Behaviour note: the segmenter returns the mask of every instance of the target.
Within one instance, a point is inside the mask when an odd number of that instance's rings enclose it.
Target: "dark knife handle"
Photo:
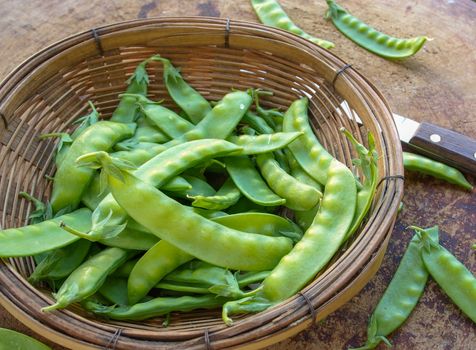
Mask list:
[[[470,175],[476,176],[476,140],[453,131],[428,123],[422,122],[410,142],[410,146],[420,153],[449,165],[453,166]]]

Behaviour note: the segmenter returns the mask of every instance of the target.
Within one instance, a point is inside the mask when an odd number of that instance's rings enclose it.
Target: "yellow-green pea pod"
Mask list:
[[[428,273],[421,256],[422,249],[418,235],[415,235],[410,242],[391,281],[371,316],[367,331],[367,340],[364,346],[357,348],[361,350],[368,349],[372,349],[378,346],[382,341],[391,346],[390,342],[386,337],[403,324],[415,307],[424,291],[428,277]],[[438,242],[438,226],[425,229],[432,241]]]
[[[199,123],[212,109],[209,102],[184,80],[177,69],[172,64],[168,59],[156,55],[150,60],[163,62],[163,77],[165,85],[169,94],[177,105],[181,108],[194,124]]]
[[[430,159],[423,156],[407,152],[403,152],[403,161],[405,170],[416,171],[445,181],[462,187],[467,190],[471,191],[473,187],[466,179],[462,173],[458,170],[445,164]]]
[[[226,157],[224,160],[228,172],[236,186],[238,187],[244,196],[254,203],[263,206],[278,206],[284,204],[286,200],[280,197],[271,190],[261,176],[248,156],[237,156],[233,157]]]
[[[40,342],[33,338],[15,331],[8,329],[0,328],[0,349],[3,350],[51,350],[50,347]]]
[[[189,196],[189,198],[193,199],[192,206],[206,209],[215,210],[224,210],[237,203],[241,195],[240,191],[229,177],[225,182],[219,190],[212,196],[202,196],[204,195]]]
[[[126,279],[126,283],[127,283],[127,279],[138,260],[138,258],[136,258],[127,261],[118,267],[110,276],[118,278],[122,278]]]
[[[207,182],[198,177],[189,175],[184,175],[184,177],[189,184],[190,182],[191,188],[184,190],[167,193],[172,197],[183,198],[192,198],[196,196],[203,196],[210,197],[215,195],[216,193],[215,189]]]
[[[443,290],[460,309],[464,313],[476,324],[476,278],[455,256],[437,242],[433,241],[425,231],[415,227],[420,238],[421,245],[423,246],[421,254],[425,266],[432,277]]]
[[[118,151],[111,153],[112,156],[129,162],[136,166],[140,166],[158,154],[164,151],[166,148],[164,145],[155,143],[143,142],[138,142],[133,144],[126,150],[122,151]]]
[[[426,36],[420,36],[408,39],[399,39],[379,32],[352,15],[332,0],[326,0],[329,7],[326,14],[326,18],[330,18],[337,29],[351,40],[367,50],[375,54],[388,59],[403,59],[412,56],[420,50],[428,39]]]
[[[285,30],[300,36],[324,48],[329,49],[334,47],[333,43],[310,35],[294,24],[276,0],[251,0],[252,6],[260,20],[263,24]]]
[[[94,169],[77,167],[75,163],[76,158],[87,153],[97,151],[109,151],[115,143],[133,135],[135,128],[135,124],[125,124],[106,121],[101,121],[92,125],[83,131],[73,142],[65,157],[56,172],[51,197],[51,205],[54,213],[68,206],[73,210],[79,205],[82,195],[86,189],[94,174]]]
[[[197,309],[212,309],[223,305],[228,299],[211,294],[207,295],[199,296],[165,297],[160,297],[130,306],[105,306],[89,300],[82,304],[88,310],[96,314],[110,319],[119,320],[141,320],[169,314],[169,313],[178,311],[185,312],[191,311]]]
[[[85,208],[81,208],[73,212],[48,220],[19,228],[11,228],[0,231],[0,257],[12,257],[31,256],[68,245],[78,240],[79,238],[66,232],[60,227],[60,223],[63,222],[78,230],[89,230],[91,227],[91,211]]]
[[[269,152],[284,148],[285,147],[292,142],[297,138],[303,134],[299,132],[295,132],[287,133],[279,132],[271,134],[266,134],[255,136],[244,135],[236,136],[230,136],[227,140],[243,148],[241,153],[244,155],[260,154]]]
[[[271,273],[263,282],[263,296],[273,302],[279,302],[293,295],[303,288],[330,260],[338,250],[345,238],[346,233],[351,225],[355,210],[357,193],[353,174],[346,166],[335,159],[329,168],[328,179],[318,213],[312,224],[304,234],[303,238],[298,242],[289,254],[285,255]]]
[[[171,139],[164,133],[154,124],[151,121],[144,117],[140,117],[137,121],[137,127],[135,132],[133,136],[115,145],[114,148],[115,151],[120,151],[129,149],[133,145],[137,143],[147,142],[152,143],[165,143]]]
[[[283,237],[271,237],[241,232],[226,227],[209,220],[195,213],[167,196],[151,185],[140,180],[116,163],[104,152],[97,154],[97,162],[103,166],[111,192],[118,203],[132,218],[145,227],[152,233],[189,254],[212,264],[233,269],[251,271],[260,271],[270,269],[276,265],[280,258],[290,251],[292,244],[291,240]]]
[[[322,195],[316,188],[306,185],[284,171],[279,165],[271,153],[265,153],[257,156],[257,163],[262,175],[272,190],[278,195],[286,200],[285,205],[287,207],[294,210],[309,210],[317,205]]]
[[[41,308],[43,312],[64,308],[75,302],[81,301],[97,292],[104,282],[108,275],[114,271],[118,267],[128,259],[128,251],[118,248],[108,248],[103,250],[87,260],[71,273],[61,286],[57,293],[54,294],[56,303],[47,307]]]
[[[304,134],[290,144],[288,146],[300,166],[313,178],[321,184],[326,185],[329,167],[334,159],[320,143],[316,137],[310,125],[308,117],[308,98],[302,98],[294,101],[285,113],[283,124],[283,132],[301,132]]]
[[[132,250],[148,250],[156,244],[159,240],[156,236],[148,232],[143,231],[132,228],[127,225],[120,233],[113,237],[107,238],[100,240],[100,243],[107,246],[120,248]]]
[[[178,248],[163,240],[161,240],[146,252],[137,262],[134,266],[128,278],[128,300],[131,305],[135,304],[148,294],[148,293],[161,279],[181,265],[193,259],[194,257]]]

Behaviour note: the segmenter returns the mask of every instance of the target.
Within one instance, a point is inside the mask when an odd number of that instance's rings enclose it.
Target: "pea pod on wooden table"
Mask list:
[[[266,25],[286,30],[302,37],[322,47],[329,49],[334,47],[334,43],[314,37],[310,35],[294,24],[276,0],[251,0],[252,5],[261,22]]]
[[[364,346],[358,348],[359,350],[372,349],[378,346],[382,341],[391,347],[390,343],[386,337],[403,324],[415,307],[424,291],[428,277],[428,273],[421,256],[422,249],[419,236],[416,233],[410,242],[391,281],[375,309],[370,319],[367,332],[367,340]],[[424,230],[434,242],[438,242],[438,227],[437,226],[430,228]]]
[[[260,271],[269,269],[275,266],[281,257],[291,250],[292,244],[289,239],[282,237],[271,237],[246,233],[230,229],[206,219],[181,205],[152,186],[136,178],[126,170],[121,169],[121,164],[114,163],[106,152],[96,154],[97,160],[103,166],[111,192],[116,200],[130,216],[154,234],[199,259],[219,266],[248,271]],[[148,203],[148,211],[143,208],[143,203]],[[194,235],[187,234],[191,230],[195,231]]]
[[[326,18],[330,18],[335,26],[340,31],[351,40],[367,50],[382,57],[389,59],[402,59],[412,56],[420,50],[428,39],[426,36],[420,36],[408,39],[401,39],[390,36],[377,31],[376,30],[350,14],[333,0],[326,0],[329,8],[326,14]]]

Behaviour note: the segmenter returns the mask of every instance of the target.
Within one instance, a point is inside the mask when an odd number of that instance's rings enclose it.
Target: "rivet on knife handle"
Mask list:
[[[416,132],[409,142],[410,146],[414,146],[418,152],[426,155],[455,167],[473,176],[476,176],[476,140],[453,131],[428,123],[422,122]]]

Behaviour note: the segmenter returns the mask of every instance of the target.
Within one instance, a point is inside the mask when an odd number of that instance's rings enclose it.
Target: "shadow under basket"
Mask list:
[[[262,106],[284,110],[298,97],[309,97],[309,115],[315,133],[330,153],[353,169],[351,160],[357,156],[350,144],[338,130],[344,125],[362,143],[368,131],[375,135],[380,181],[374,201],[366,220],[356,234],[338,253],[321,274],[298,294],[261,313],[235,316],[233,326],[226,327],[221,319],[221,310],[172,313],[169,327],[162,327],[163,317],[141,322],[120,322],[104,320],[87,313],[77,304],[65,310],[43,313],[39,309],[54,302],[50,291],[33,287],[26,279],[35,267],[32,258],[5,259],[0,265],[0,303],[17,318],[38,333],[63,346],[76,349],[114,348],[119,349],[216,349],[235,348],[256,349],[275,343],[293,335],[327,316],[359,292],[380,266],[396,217],[403,191],[401,147],[388,105],[378,90],[357,71],[329,52],[293,34],[254,23],[214,18],[193,17],[189,18],[157,18],[118,23],[77,34],[58,42],[29,58],[14,70],[0,85],[0,224],[2,229],[26,225],[31,205],[17,195],[23,190],[47,201],[52,187],[45,175],[54,175],[54,140],[39,141],[38,136],[43,133],[73,130],[72,122],[87,112],[89,100],[94,103],[103,118],[108,119],[118,103],[118,95],[126,89],[126,81],[139,62],[154,54],[159,54],[171,60],[187,81],[209,100],[219,100],[232,89],[262,88],[274,94],[263,98]],[[150,77],[149,96],[169,107],[174,106],[162,83],[162,64],[152,61],[147,67]]]

